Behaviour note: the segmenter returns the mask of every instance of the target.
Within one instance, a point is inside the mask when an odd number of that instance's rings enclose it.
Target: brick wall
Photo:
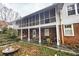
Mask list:
[[[64,36],[63,34],[64,43],[65,45],[70,44],[79,44],[79,23],[75,23],[77,24],[73,24],[74,30],[74,36]],[[61,28],[60,30],[60,36],[61,34]],[[63,28],[63,30],[64,30],[64,29]],[[63,32],[63,31],[62,30],[62,32]],[[62,38],[61,37],[61,39],[62,39]]]
[[[32,29],[30,29],[30,39],[32,40],[37,39],[38,41],[39,37],[39,29],[37,28]],[[36,36],[37,37],[33,38],[33,33],[32,35],[33,31],[34,30],[36,30]]]
[[[55,45],[56,43],[56,39],[55,41],[56,35],[56,28],[55,27],[51,27],[51,28],[47,28],[47,29],[49,29],[49,36],[48,36]],[[46,28],[43,28],[41,30],[41,36],[42,40],[46,39],[46,36],[44,34],[44,29],[46,29]]]

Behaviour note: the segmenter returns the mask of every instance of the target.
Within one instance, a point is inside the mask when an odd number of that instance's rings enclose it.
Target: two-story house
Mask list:
[[[61,45],[65,44],[63,45],[70,44],[78,44],[79,42],[79,4],[77,3],[56,3],[48,7],[43,9],[31,14],[24,17],[19,20],[16,21],[16,25],[18,26],[17,29],[19,34],[21,38],[21,40],[25,39],[26,40],[29,42],[36,42],[40,44],[45,43],[46,39],[48,42],[48,38],[51,43],[51,45],[59,45],[57,46]]]

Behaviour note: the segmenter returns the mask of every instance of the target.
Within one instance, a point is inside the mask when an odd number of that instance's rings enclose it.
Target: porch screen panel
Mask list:
[[[50,24],[52,22],[56,22],[55,13],[55,8],[52,8],[49,12],[49,18]]]
[[[41,14],[40,12],[40,23],[43,24],[45,23],[45,16],[43,11]]]
[[[36,18],[35,23],[37,25],[39,25],[39,14],[36,14]]]

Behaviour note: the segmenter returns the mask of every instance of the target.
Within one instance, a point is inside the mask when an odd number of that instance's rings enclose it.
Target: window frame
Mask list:
[[[79,15],[79,11],[77,10],[79,10],[78,5],[79,3],[76,3],[76,10],[78,15]]]
[[[68,16],[75,15],[76,15],[76,9],[75,4],[71,4],[67,6],[67,14]],[[68,6],[69,7],[73,5],[74,6],[74,10],[75,14],[69,14],[69,11],[74,11],[72,10],[68,10]]]
[[[74,36],[74,29],[73,24],[66,24],[64,25],[64,36]],[[69,29],[67,28],[65,28],[65,25],[71,25],[71,28],[72,34],[67,34],[65,31]]]
[[[34,36],[31,37],[36,37],[36,33],[37,35],[36,30],[37,29],[33,29],[32,31],[32,35]]]
[[[50,34],[49,29],[47,28],[45,29],[44,30],[44,36],[49,36]]]

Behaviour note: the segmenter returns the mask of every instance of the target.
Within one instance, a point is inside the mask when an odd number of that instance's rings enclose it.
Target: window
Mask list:
[[[74,36],[74,34],[73,25],[64,25],[64,35],[67,36]]]
[[[33,30],[33,34],[32,32],[33,37],[36,37],[36,30]]]
[[[68,13],[68,15],[72,15],[76,14],[75,11],[75,5],[70,5],[67,7]]]
[[[79,15],[79,3],[77,3],[77,11]]]
[[[45,36],[49,36],[49,29],[45,29],[44,34]]]

